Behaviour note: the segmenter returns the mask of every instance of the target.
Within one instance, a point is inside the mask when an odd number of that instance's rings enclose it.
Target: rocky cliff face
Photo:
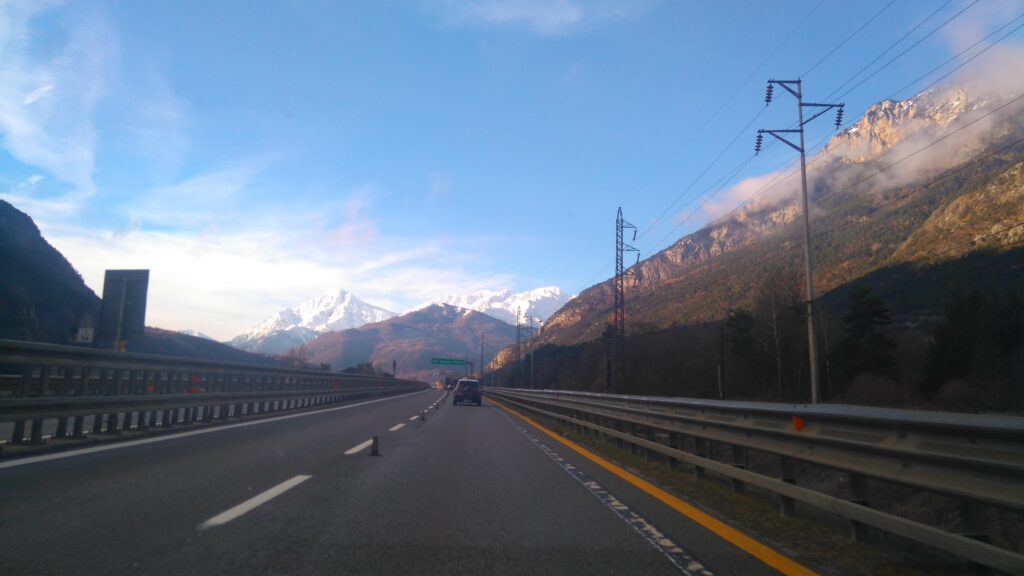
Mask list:
[[[861,163],[876,159],[892,149],[900,142],[924,132],[945,128],[970,109],[966,89],[957,87],[938,91],[929,91],[903,101],[884,100],[870,107],[858,122],[840,132],[826,145],[825,153],[835,156],[848,163]]]

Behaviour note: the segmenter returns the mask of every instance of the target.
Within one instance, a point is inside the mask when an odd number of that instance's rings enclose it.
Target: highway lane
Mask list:
[[[641,524],[631,523],[570,472],[575,468],[605,489],[615,503],[661,531],[661,537],[692,553],[690,558],[717,574],[773,574],[766,566],[622,482],[536,434],[532,440],[508,417],[485,401],[484,407],[452,407],[449,403],[422,422],[410,418],[441,396],[437,390],[401,398],[244,428],[0,470],[0,572],[15,574],[107,574],[129,572],[144,574],[480,574],[680,574],[678,557],[652,545]],[[375,434],[380,437],[381,457],[366,456],[366,449],[345,455]]]

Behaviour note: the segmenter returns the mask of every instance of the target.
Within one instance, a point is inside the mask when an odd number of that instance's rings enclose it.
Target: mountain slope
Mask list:
[[[100,300],[85,284],[81,277],[63,255],[46,241],[31,218],[8,203],[0,199],[0,261],[2,268],[0,275],[0,338],[18,339],[65,344],[69,342],[80,322],[87,317],[98,318]]]
[[[971,240],[1021,221],[1019,160],[1024,157],[1024,105],[1018,100],[990,118],[978,121],[981,116],[1011,100],[970,102],[967,91],[959,88],[925,93],[903,102],[886,101],[873,106],[859,121],[833,139],[809,172],[816,288],[819,295],[882,269],[909,270],[899,265],[909,262],[926,263],[984,248],[1010,249],[1020,246],[1020,228],[992,237],[1001,244],[981,243],[971,246]],[[632,268],[642,281],[627,291],[627,330],[635,332],[723,318],[729,309],[751,305],[760,287],[773,278],[784,277],[790,282],[801,277],[802,236],[794,177],[788,188],[770,198],[757,200],[687,236]],[[540,337],[543,343],[570,344],[598,338],[613,308],[612,279],[585,290],[549,319]],[[919,300],[898,311],[910,316],[932,313],[942,302]]]
[[[304,346],[307,361],[330,364],[336,370],[367,362],[387,371],[391,371],[392,362],[396,362],[400,377],[426,379],[431,378],[436,367],[431,364],[431,359],[437,357],[464,358],[476,363],[480,353],[480,337],[485,339],[485,362],[491,358],[489,350],[502,348],[515,340],[515,328],[502,321],[479,312],[442,304],[436,304],[376,323],[368,324],[355,329],[322,334]],[[461,367],[448,367],[454,371],[461,371]]]
[[[322,333],[349,329],[394,317],[394,313],[366,303],[344,290],[318,295],[294,308],[280,311],[245,333],[231,340],[229,344],[245,351],[279,354],[307,343]]]

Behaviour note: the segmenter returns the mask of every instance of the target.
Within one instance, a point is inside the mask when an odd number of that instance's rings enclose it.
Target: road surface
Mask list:
[[[114,449],[54,454],[24,464],[9,459],[0,466],[0,574],[265,574],[269,575],[360,574],[693,574],[754,575],[778,573],[634,487],[485,401],[483,407],[442,405],[421,421],[415,416],[442,398],[443,391],[430,391],[223,428],[141,444],[128,443]],[[368,439],[378,435],[381,456],[369,456]]]

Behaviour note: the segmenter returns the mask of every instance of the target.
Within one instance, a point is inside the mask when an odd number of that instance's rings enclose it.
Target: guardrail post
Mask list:
[[[793,459],[786,457],[781,457],[781,480],[786,483],[796,485],[796,466]],[[780,514],[789,518],[795,514],[795,501],[791,498],[784,496],[780,496]]]
[[[988,528],[988,524],[985,520],[983,507],[977,502],[965,499],[960,499],[960,512],[961,518],[960,533],[969,538],[988,543],[991,539],[991,535]]]
[[[106,426],[106,434],[115,434],[119,432],[119,413],[108,413],[106,416],[107,425]]]
[[[960,514],[961,518],[960,527],[960,531],[961,535],[976,540],[987,543],[991,542],[991,535],[988,528],[989,523],[985,521],[984,510],[982,506],[977,502],[965,499],[960,499]],[[972,573],[976,575],[987,575],[993,573],[988,567],[971,562],[970,565]]]
[[[32,422],[32,426],[30,436],[30,443],[34,445],[41,445],[45,443],[42,437],[43,419],[34,419]]]
[[[58,417],[58,423],[57,428],[54,435],[55,438],[63,438],[67,436],[67,431],[68,417]]]
[[[14,427],[10,442],[13,444],[19,444],[23,443],[25,434],[25,420],[16,420],[14,423]]]
[[[89,369],[85,367],[80,367],[80,373],[79,384],[77,390],[77,395],[82,396],[86,396],[89,392],[88,388],[89,378]]]
[[[50,391],[50,377],[51,367],[43,364],[40,368],[40,387],[38,395],[41,396],[48,396]]]
[[[745,470],[748,466],[747,456],[748,456],[746,448],[738,445],[732,445],[732,463],[733,467]],[[743,481],[733,478],[731,481],[732,487],[734,492],[740,493],[744,492],[745,488]]]
[[[72,436],[73,438],[80,439],[85,437],[84,430],[84,416],[79,415],[74,417]]]
[[[703,458],[707,458],[708,454],[707,442],[706,439],[699,437],[695,437],[695,451],[696,455]],[[695,464],[695,476],[699,479],[703,479],[705,476],[705,469],[701,466]]]
[[[669,432],[668,445],[672,448],[678,450],[683,450],[683,438],[681,434],[677,432]],[[675,469],[679,468],[680,461],[673,457],[669,457],[667,461],[670,468]]]
[[[137,427],[140,431],[144,431],[155,425],[155,418],[156,412],[143,410],[138,413]],[[153,386],[153,391],[155,394],[155,386],[152,382],[153,375],[153,371],[145,369],[142,373],[142,379],[141,386],[136,388],[136,393],[144,395],[150,394],[150,386]]]
[[[865,506],[869,506],[868,495],[867,477],[859,474],[851,473],[849,475],[851,502]],[[860,522],[850,520],[851,532],[851,538],[856,542],[866,542],[868,539],[868,527]]]

